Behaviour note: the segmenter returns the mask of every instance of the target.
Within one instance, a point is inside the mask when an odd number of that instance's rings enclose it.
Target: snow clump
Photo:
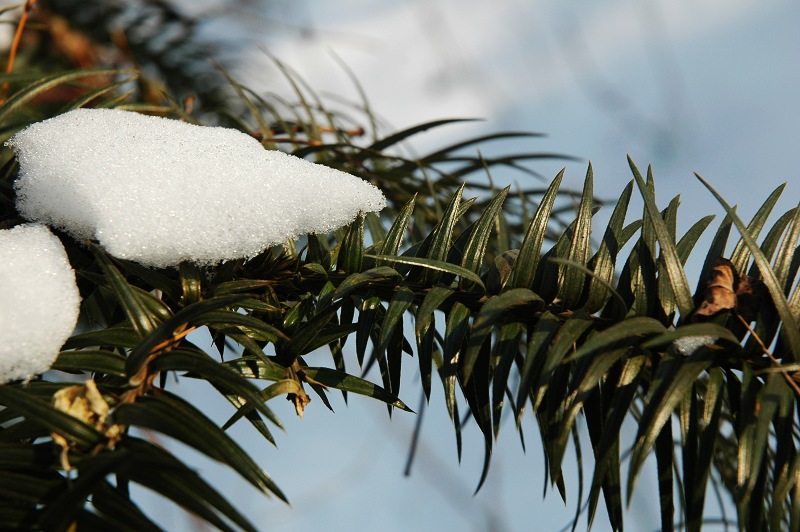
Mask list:
[[[79,315],[80,296],[75,280],[75,272],[69,265],[65,251],[60,241],[47,227],[39,225],[23,225],[0,231],[0,383],[30,378],[49,369],[63,344],[73,331]]]
[[[24,218],[58,227],[79,239],[96,239],[111,255],[156,267],[174,266],[186,259],[201,264],[212,264],[223,260],[254,256],[266,248],[302,234],[326,232],[350,223],[360,213],[379,211],[385,206],[385,197],[376,187],[354,176],[277,151],[266,151],[257,140],[239,131],[227,128],[198,126],[175,120],[112,109],[78,109],[32,125],[15,135],[8,143],[15,150],[20,164],[20,178],[16,181],[17,209]]]
[[[675,339],[673,342],[675,349],[681,354],[685,356],[690,356],[704,346],[713,344],[717,341],[718,337],[707,335],[701,335],[699,336],[687,336]]]

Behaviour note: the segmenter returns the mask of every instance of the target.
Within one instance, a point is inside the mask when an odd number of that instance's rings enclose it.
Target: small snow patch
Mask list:
[[[673,345],[678,352],[686,356],[690,356],[705,345],[714,344],[718,338],[714,336],[704,335],[699,336],[687,336],[679,338],[673,341]]]
[[[69,264],[62,243],[43,225],[23,225],[6,230],[0,230],[0,383],[29,378],[48,369],[56,357],[61,346],[73,331],[78,318],[80,298],[75,281],[75,273]]]
[[[377,211],[385,206],[385,197],[376,187],[352,175],[280,152],[265,150],[258,141],[241,132],[228,128],[198,126],[174,120],[109,109],[78,109],[28,127],[8,141],[20,161],[20,177],[16,183],[18,211],[28,220],[43,222],[62,229],[79,239],[95,238],[111,255],[162,268],[187,260],[202,264],[256,255],[268,247],[305,233],[326,232],[350,223],[358,214]]]

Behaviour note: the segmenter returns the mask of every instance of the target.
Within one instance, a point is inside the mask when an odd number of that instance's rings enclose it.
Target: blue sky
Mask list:
[[[546,132],[549,138],[504,148],[567,152],[593,162],[597,195],[615,198],[630,178],[625,155],[629,152],[642,169],[652,162],[661,205],[681,193],[680,226],[683,230],[703,215],[723,212],[691,173],[697,170],[748,218],[773,188],[788,180],[779,211],[794,207],[800,194],[795,156],[800,138],[800,32],[800,4],[789,1],[702,0],[658,1],[613,0],[601,3],[509,0],[326,1],[274,2],[268,12],[255,6],[231,10],[226,17],[239,29],[227,40],[246,39],[240,78],[256,89],[288,94],[288,90],[259,47],[266,48],[302,74],[315,89],[357,98],[356,92],[328,51],[332,50],[348,64],[362,84],[374,109],[392,126],[400,128],[440,117],[481,117],[485,122],[436,132],[423,138],[430,146],[475,134],[510,129]],[[525,430],[527,455],[510,425],[501,431],[489,478],[481,492],[473,497],[483,458],[482,439],[473,427],[465,432],[463,463],[456,462],[454,435],[438,389],[425,413],[422,440],[411,478],[402,476],[415,416],[396,411],[391,424],[382,405],[353,396],[348,407],[337,397],[332,415],[316,399],[300,421],[280,399],[273,405],[288,427],[277,435],[277,451],[242,424],[232,430],[291,498],[292,509],[253,493],[233,475],[211,465],[202,466],[215,484],[266,530],[294,531],[317,530],[559,530],[575,511],[576,481],[568,481],[568,507],[551,491],[543,501],[544,473],[537,433],[529,418]],[[658,510],[654,479],[640,480],[627,523],[633,531],[658,528]],[[417,410],[419,396],[410,359],[401,398]],[[196,526],[178,512],[163,509],[163,525],[173,531]],[[567,184],[580,186],[587,163],[568,163]],[[552,177],[564,163],[552,162],[534,167]],[[225,420],[225,405],[209,407],[216,419]],[[606,530],[605,516],[599,515],[593,530]],[[193,397],[206,399],[202,389],[187,390]],[[497,180],[520,180],[520,175],[497,176]]]

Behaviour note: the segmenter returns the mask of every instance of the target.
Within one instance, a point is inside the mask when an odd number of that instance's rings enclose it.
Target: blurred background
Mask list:
[[[584,162],[542,161],[532,166],[547,181],[566,163],[566,186],[579,188],[591,160],[597,197],[615,200],[631,176],[625,156],[629,153],[641,169],[652,163],[660,206],[680,193],[679,233],[704,215],[724,212],[692,174],[701,174],[748,220],[774,187],[789,182],[776,212],[791,208],[800,197],[800,177],[794,157],[800,137],[800,33],[800,4],[787,0],[760,2],[744,0],[610,0],[600,3],[519,0],[337,0],[243,0],[239,1],[183,0],[168,3],[193,22],[199,40],[210,44],[207,53],[228,67],[239,81],[256,91],[294,99],[294,91],[272,58],[290,67],[328,102],[360,102],[362,90],[384,133],[439,118],[478,118],[482,121],[439,128],[417,140],[429,148],[470,136],[500,131],[537,131],[548,137],[505,142],[504,152],[545,151],[571,154]],[[538,433],[529,417],[524,429],[526,454],[514,430],[501,431],[487,482],[474,496],[483,461],[483,440],[475,426],[465,428],[463,460],[458,464],[454,432],[436,386],[429,409],[422,409],[413,371],[407,371],[403,400],[422,415],[422,429],[415,460],[406,477],[411,437],[419,416],[396,411],[390,421],[382,404],[353,396],[347,404],[333,395],[335,415],[314,401],[299,420],[288,402],[278,413],[288,430],[277,435],[277,451],[242,423],[231,431],[292,500],[292,507],[266,500],[226,470],[202,461],[201,472],[265,530],[383,530],[558,530],[571,521],[581,498],[576,466],[567,480],[567,505],[547,484]],[[653,471],[647,470],[639,482],[626,519],[630,530],[653,530],[659,527],[657,491]],[[148,498],[148,505],[157,505],[165,530],[193,530],[199,525],[180,510]],[[492,172],[494,181],[541,187],[538,178]],[[725,515],[709,489],[707,507],[709,518]],[[688,267],[689,282],[696,282],[701,259],[694,257]],[[225,421],[228,404],[212,405],[216,419]],[[601,508],[593,530],[609,529]],[[202,398],[204,389],[186,387],[189,397]],[[209,338],[197,337],[198,345],[211,345]],[[574,452],[564,462],[579,461]],[[81,2],[85,6],[114,2]]]

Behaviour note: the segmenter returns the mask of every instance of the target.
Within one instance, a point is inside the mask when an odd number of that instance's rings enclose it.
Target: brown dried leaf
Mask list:
[[[739,277],[732,263],[727,259],[720,257],[715,260],[707,286],[704,292],[704,300],[696,311],[695,316],[711,316],[723,310],[734,309],[737,307],[737,302],[736,287],[739,283]]]
[[[754,320],[764,301],[768,300],[768,295],[765,287],[761,281],[748,275],[739,275],[731,262],[727,259],[720,257],[716,259],[704,293],[704,300],[696,312],[694,317],[695,321],[700,316],[710,317],[723,310],[735,310],[745,321],[749,322]]]
[[[291,393],[287,394],[287,400],[291,402],[295,406],[296,414],[303,419],[305,407],[311,402],[311,398],[306,394],[301,387],[297,393]]]
[[[113,445],[120,433],[120,428],[115,425],[109,428],[105,424],[110,409],[96,385],[94,381],[90,379],[83,384],[66,387],[55,393],[53,397],[53,404],[58,409],[93,426],[100,431],[104,431],[111,440]],[[66,471],[71,469],[67,456],[72,444],[59,433],[51,433],[54,442],[61,447],[61,465]]]

